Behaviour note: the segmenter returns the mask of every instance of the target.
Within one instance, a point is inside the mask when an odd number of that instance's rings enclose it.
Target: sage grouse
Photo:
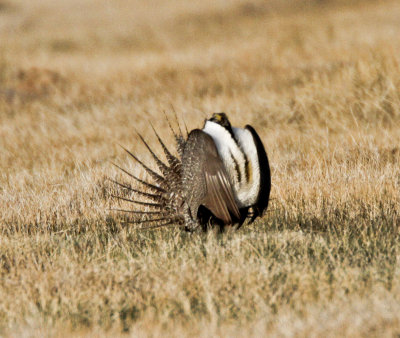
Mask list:
[[[142,207],[141,210],[112,209],[126,214],[126,223],[141,224],[146,228],[153,228],[171,225],[180,225],[190,232],[200,227],[204,230],[217,225],[222,230],[225,226],[234,225],[241,226],[247,218],[252,222],[266,210],[268,206],[271,184],[270,169],[267,155],[260,138],[252,126],[248,125],[243,128],[232,127],[225,113],[215,113],[210,119],[206,120],[203,129],[194,129],[184,137],[180,127],[177,134],[167,119],[170,128],[175,138],[178,156],[173,155],[153,128],[155,134],[162,148],[168,163],[164,163],[153,151],[140,134],[139,136],[155,161],[160,173],[151,169],[132,153],[125,149],[128,154],[141,165],[151,178],[150,180],[143,180],[116,165],[120,169],[137,183],[138,187],[133,188],[130,184],[112,181],[122,189],[113,197]],[[127,216],[133,214],[133,219]]]

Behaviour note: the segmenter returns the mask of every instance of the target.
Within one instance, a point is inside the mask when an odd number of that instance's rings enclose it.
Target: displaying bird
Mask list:
[[[216,225],[222,229],[227,226],[238,225],[239,228],[248,217],[250,223],[263,214],[268,206],[271,184],[270,168],[267,155],[260,138],[252,126],[248,125],[243,128],[232,127],[225,113],[214,113],[210,119],[206,120],[202,129],[194,129],[185,137],[180,129],[177,134],[169,124],[175,138],[178,157],[172,154],[155,130],[156,136],[163,150],[168,163],[163,163],[143,138],[139,136],[158,166],[160,174],[151,169],[125,148],[126,152],[139,163],[151,177],[151,181],[142,180],[117,165],[121,170],[138,183],[141,188],[133,188],[128,184],[112,181],[129,194],[142,198],[133,200],[133,197],[119,194],[113,197],[144,207],[140,210],[113,209],[135,216],[127,219],[125,223],[148,224],[145,228],[179,225],[190,231],[200,228],[205,230]]]

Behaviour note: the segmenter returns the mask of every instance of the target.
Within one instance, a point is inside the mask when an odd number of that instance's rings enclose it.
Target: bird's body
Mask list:
[[[181,135],[174,134],[178,144],[178,158],[172,155],[161,140],[156,134],[167,158],[169,165],[163,164],[146,143],[145,144],[155,159],[163,176],[159,175],[140,162],[155,181],[155,188],[151,190],[163,189],[152,198],[158,202],[158,212],[149,212],[147,216],[153,215],[148,219],[144,219],[146,223],[162,221],[168,224],[174,223],[184,225],[187,230],[193,230],[199,227],[205,229],[216,224],[222,228],[228,225],[242,224],[247,217],[251,217],[251,222],[267,209],[271,185],[269,164],[266,153],[259,136],[250,125],[243,128],[232,128],[228,119],[224,113],[218,113],[206,121],[202,130],[198,129],[193,130],[188,134],[186,139]],[[142,218],[131,221],[129,223],[141,223],[146,212],[137,211]]]

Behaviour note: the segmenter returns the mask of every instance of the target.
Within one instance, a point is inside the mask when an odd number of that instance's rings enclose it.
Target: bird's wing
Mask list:
[[[268,206],[271,187],[271,176],[269,163],[267,155],[263,144],[259,136],[253,127],[247,124],[244,128],[250,131],[253,137],[257,150],[260,172],[260,189],[255,207],[255,212],[250,222],[254,221],[257,216],[261,216],[264,210],[266,210]]]
[[[232,224],[232,214],[236,219],[240,219],[240,213],[233,194],[233,190],[221,158],[220,158],[215,144],[211,136],[196,128],[189,134],[187,143],[185,147],[183,164],[184,168],[184,189],[186,188],[188,193],[189,207],[192,203],[192,211],[197,212],[199,206],[204,205],[216,217],[222,220],[226,224]],[[201,184],[202,188],[195,188]],[[185,182],[185,177],[190,179]]]

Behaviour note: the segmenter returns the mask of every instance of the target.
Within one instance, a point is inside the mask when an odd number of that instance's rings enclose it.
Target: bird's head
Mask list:
[[[229,131],[230,134],[233,134],[231,124],[227,116],[224,112],[220,112],[218,113],[214,113],[210,119],[206,121],[208,121],[216,123],[220,125]]]

